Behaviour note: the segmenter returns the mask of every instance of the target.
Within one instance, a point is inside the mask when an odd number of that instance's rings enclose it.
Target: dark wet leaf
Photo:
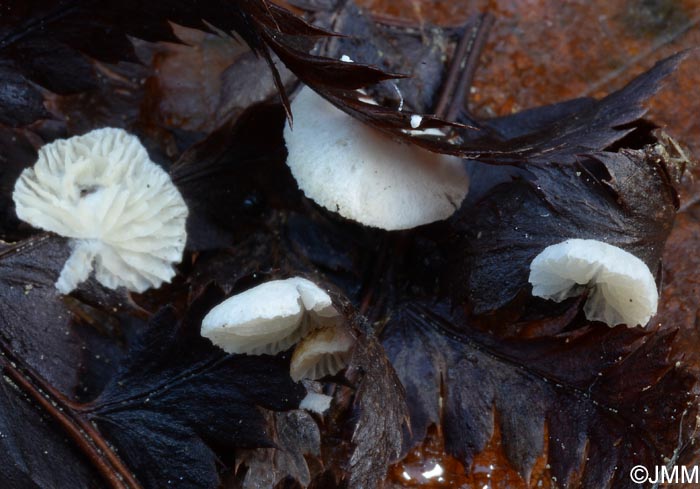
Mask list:
[[[332,436],[326,441],[331,459],[326,461],[335,473],[335,482],[341,481],[348,486],[368,489],[377,487],[386,476],[389,465],[400,458],[408,422],[408,410],[403,387],[381,346],[374,337],[359,336],[347,374],[353,386],[351,397],[349,392],[334,397],[344,400],[336,405],[331,416],[338,425],[326,431],[332,433],[338,428],[346,441],[342,444]]]
[[[76,425],[73,400],[86,342],[76,332],[71,304],[55,289],[54,283],[70,251],[65,239],[41,233],[20,243],[0,245],[0,330],[0,361],[4,379],[0,394],[0,443],[3,455],[0,481],[10,489],[22,489],[30,487],[95,487],[100,485],[97,474],[106,475],[95,463],[88,463],[89,455],[85,450],[89,436]],[[102,456],[98,455],[91,462],[98,460]]]
[[[258,105],[252,107],[236,119],[219,128],[203,141],[191,147],[172,167],[171,176],[183,195],[190,210],[188,222],[188,248],[196,250],[219,248],[232,244],[244,237],[245,232],[260,225],[261,220],[282,202],[289,205],[299,198],[296,184],[283,161],[286,154],[282,137],[282,129],[284,125],[284,113],[280,105]]]
[[[403,103],[403,108],[423,113],[433,113],[445,74],[445,61],[450,55],[461,33],[459,29],[445,29],[431,25],[424,25],[420,31],[407,27],[386,25],[376,21],[370,14],[357,6],[355,2],[331,2],[323,8],[313,8],[316,23],[342,35],[330,38],[322,44],[321,53],[337,60],[345,55],[354,61],[380,67],[388,71],[409,75],[408,77],[386,82],[371,88],[372,94],[385,105],[397,108]]]
[[[0,99],[2,106],[0,121],[11,126],[25,125],[48,115],[42,104],[43,96],[35,83],[50,91],[64,95],[81,92],[95,87],[96,76],[90,58],[107,63],[116,63],[122,61],[138,61],[128,36],[149,41],[178,41],[169,22],[210,32],[210,25],[225,32],[235,31],[243,38],[253,51],[267,61],[273,72],[277,88],[283,92],[284,88],[266,44],[276,37],[295,37],[302,34],[314,36],[322,33],[287,11],[264,0],[245,0],[232,4],[224,0],[194,4],[190,2],[146,3],[130,0],[114,2],[74,1],[62,0],[55,2],[38,0],[30,2],[16,1],[4,2],[0,28]]]
[[[344,220],[342,221],[324,209],[308,207],[305,213],[291,213],[284,224],[282,235],[284,244],[295,259],[296,266],[312,270],[340,288],[349,300],[358,305],[362,300],[361,295],[366,288],[380,285],[384,271],[376,269],[381,256],[386,233]]]
[[[672,73],[687,54],[680,53],[659,62],[650,70],[634,79],[621,89],[598,101],[579,99],[525,111],[521,114],[500,118],[486,124],[497,131],[501,138],[506,138],[504,146],[492,142],[495,153],[503,153],[497,159],[514,163],[520,160],[566,163],[573,163],[579,154],[604,150],[635,130],[639,120],[648,110],[643,104],[660,88],[662,81]],[[492,158],[486,151],[484,160],[488,161]]]
[[[168,479],[182,488],[214,487],[219,483],[216,449],[271,446],[272,441],[266,430],[266,420],[261,409],[286,410],[296,407],[305,393],[303,386],[292,383],[288,373],[288,359],[265,356],[227,355],[198,334],[201,320],[208,310],[224,298],[211,288],[205,295],[194,303],[186,318],[179,325],[173,310],[166,308],[155,316],[140,343],[132,348],[122,367],[100,396],[82,409],[88,418],[95,422],[117,448],[120,454],[145,487],[159,487]]]
[[[43,98],[39,92],[32,87],[30,83],[26,78],[9,67],[0,65],[0,79],[3,83],[0,86],[0,107],[2,107],[2,111],[0,111],[0,123],[10,126],[20,126],[29,124],[37,119],[50,116],[43,105]]]
[[[64,239],[43,234],[12,245],[5,244],[0,247],[0,333],[3,343],[7,345],[29,365],[58,389],[70,395],[77,382],[77,371],[82,344],[71,329],[72,317],[54,284],[70,252],[69,246]]]
[[[399,110],[398,105],[391,107],[371,104],[360,100],[364,95],[357,90],[375,86],[383,81],[405,78],[413,72],[413,68],[402,74],[394,71],[415,66],[415,57],[408,63],[408,47],[405,51],[393,47],[386,57],[378,53],[382,46],[370,46],[366,39],[378,40],[382,45],[389,47],[389,43],[374,32],[376,27],[363,17],[350,1],[344,14],[339,15],[338,27],[361,38],[334,42],[320,53],[312,51],[318,41],[332,39],[325,31],[312,32],[306,27],[297,30],[294,36],[279,36],[269,29],[262,29],[262,37],[270,48],[291,71],[302,81],[345,112],[362,121],[397,138],[411,141],[435,151],[459,151],[455,146],[442,138],[414,136],[408,133],[411,117],[417,109],[426,109],[424,97],[432,101],[434,95],[433,91],[441,79],[441,71],[436,64],[436,58],[441,57],[440,48],[436,46],[441,34],[435,34],[435,44],[431,44],[421,55],[430,66],[426,67],[425,73],[430,73],[429,79],[403,83],[415,93],[417,87],[427,88],[424,94],[408,93],[416,107],[411,110]],[[462,126],[430,115],[423,115],[422,128],[439,128],[446,134],[456,126]],[[360,62],[346,62],[340,60],[347,46],[349,53],[358,53]],[[282,21],[291,22],[290,14],[284,10],[277,14]],[[393,81],[382,92],[396,97]],[[381,66],[372,64],[380,60]]]
[[[562,487],[580,488],[637,487],[629,480],[629,469],[638,464],[652,467],[665,457],[673,457],[675,449],[687,442],[694,424],[694,397],[691,391],[696,379],[667,359],[675,333],[646,333],[639,329],[585,324],[569,333],[526,340],[505,340],[464,326],[462,318],[449,318],[440,307],[409,304],[397,309],[384,330],[382,342],[406,390],[409,402],[414,443],[420,442],[431,424],[442,425],[447,452],[461,460],[468,469],[475,456],[483,450],[498,424],[505,454],[512,465],[526,481],[536,459],[544,453],[552,475]]]
[[[700,349],[696,348],[700,341],[700,330],[696,327],[700,311],[695,295],[700,289],[700,268],[698,264],[700,256],[696,251],[700,243],[700,209],[697,204],[698,192],[697,183],[685,186],[693,191],[677,216],[663,256],[663,287],[660,295],[659,310],[655,320],[665,328],[680,328],[679,337],[675,347],[675,353],[682,362],[700,376]]]
[[[377,487],[386,476],[389,465],[400,458],[404,442],[404,435],[408,426],[408,411],[404,389],[382,347],[374,337],[360,337],[348,370],[348,377],[354,380],[356,389],[351,412],[352,426],[350,442],[352,447],[349,458],[344,466],[347,476],[348,487],[369,489]]]
[[[19,240],[22,236],[18,229],[20,222],[16,216],[14,204],[11,197],[15,183],[22,170],[33,163],[36,158],[36,150],[24,134],[17,130],[0,128],[0,237],[6,240]]]
[[[138,56],[153,69],[153,73],[146,83],[146,97],[150,113],[143,116],[164,127],[203,133],[209,133],[230,120],[234,120],[243,111],[252,105],[270,99],[278,100],[278,92],[269,66],[239,39],[219,33],[210,33],[174,25],[175,34],[186,44],[166,43],[136,43]],[[285,87],[290,88],[294,77],[277,59],[275,64]]]
[[[436,152],[453,154],[494,164],[513,164],[526,167],[527,161],[557,161],[561,163],[574,161],[577,154],[582,152],[601,151],[634,130],[635,126],[624,127],[637,121],[646,111],[642,104],[658,90],[661,81],[673,71],[686,54],[682,53],[660,62],[652,69],[632,81],[624,88],[598,101],[586,99],[547,107],[495,120],[479,122],[465,116],[461,120],[472,126],[457,126],[439,118],[424,117],[420,129],[435,128],[443,132],[443,136],[413,134],[409,132],[411,111],[368,104],[359,100],[361,94],[354,89],[375,85],[383,80],[372,77],[370,72],[351,71],[341,65],[364,66],[358,63],[347,63],[311,56],[304,57],[300,54],[301,48],[296,48],[296,61],[284,56],[285,51],[295,48],[294,41],[285,46],[271,45],[301,80],[337,106],[354,117],[394,136]],[[342,40],[332,40],[330,52],[336,54],[344,49],[356,52],[374,62],[380,59],[386,64],[395,61],[388,71],[401,69],[400,56],[395,59],[379,57],[369,48]],[[340,22],[338,28],[347,28],[350,32],[357,31],[371,38],[371,28],[363,21]],[[307,68],[312,64],[323,62],[329,75],[323,78]],[[337,81],[332,74],[346,72],[342,82]],[[349,80],[357,81],[355,86],[343,86]],[[297,60],[303,60],[308,66],[304,68]]]
[[[66,487],[75,488],[100,487],[103,483],[72,443],[62,434],[58,425],[36,406],[31,404],[25,400],[22,391],[5,378],[0,386],[0,479],[5,489],[37,489]]]
[[[5,481],[18,481],[12,488],[30,487],[28,480],[37,482],[37,487],[92,487],[92,473],[83,463],[63,426],[40,420],[66,416],[70,419],[96,422],[145,487],[160,487],[163,480],[179,480],[181,487],[214,487],[218,480],[216,450],[270,445],[262,409],[289,409],[297,406],[305,391],[289,379],[287,358],[228,356],[199,335],[199,326],[204,313],[222,298],[221,294],[211,290],[193,306],[184,322],[179,322],[172,309],[165,309],[153,319],[152,324],[129,349],[129,354],[111,353],[109,343],[86,341],[74,324],[75,299],[61,296],[54,288],[55,279],[70,251],[64,239],[42,235],[16,245],[4,245],[0,250],[0,328],[5,369],[12,360],[12,379],[31,379],[23,383],[14,381],[12,390],[7,383],[0,397],[0,425],[12,427],[2,431],[1,443],[9,443],[4,466]],[[86,404],[70,403],[86,343],[91,349],[89,355],[99,358],[103,355],[124,359],[122,366],[96,399]],[[58,404],[45,403],[40,408],[29,406],[23,398],[36,400],[43,397],[35,386],[57,399]],[[48,456],[73,469],[49,472],[37,466],[45,464]],[[90,372],[92,377],[106,376],[109,371]],[[25,422],[34,425],[32,429],[20,430]],[[12,421],[12,416],[22,416],[22,422]],[[38,378],[26,377],[25,370]],[[104,317],[95,312],[94,319]]]
[[[311,483],[312,475],[309,465],[320,467],[320,456],[321,434],[318,425],[311,415],[305,411],[297,410],[284,413],[276,413],[271,415],[272,419],[269,425],[276,448],[265,448],[247,451],[243,450],[237,451],[237,470],[238,476],[230,487],[245,489],[256,489],[266,487],[275,487],[284,480],[294,481],[306,488]],[[307,459],[316,463],[308,464]]]
[[[630,130],[645,134],[641,104],[678,60],[672,59],[605,100],[580,99],[479,123],[479,131],[428,118],[424,127],[440,127],[447,137],[416,137],[405,134],[411,112],[397,112],[394,85],[400,88],[408,108],[429,112],[443,78],[444,31],[410,32],[375,25],[369,18],[345,14],[332,28],[359,36],[355,39],[329,38],[285,11],[261,1],[244,0],[224,12],[223,2],[140,5],[129,0],[97,9],[89,2],[32,2],[33,10],[19,5],[21,15],[45,19],[46,29],[16,19],[7,38],[0,22],[0,59],[9,61],[7,79],[23,90],[0,110],[3,123],[26,124],[47,108],[67,118],[67,133],[81,132],[98,125],[122,125],[138,133],[166,166],[186,149],[170,172],[190,206],[188,253],[176,285],[135,300],[152,307],[176,303],[157,315],[142,341],[113,345],[88,341],[88,353],[126,362],[99,397],[81,408],[79,415],[95,421],[146,486],[214,487],[243,445],[250,456],[238,464],[248,485],[261,485],[263,476],[279,487],[376,487],[404,447],[407,410],[411,409],[413,443],[420,440],[431,423],[443,422],[450,452],[468,462],[499,425],[510,462],[524,475],[544,450],[557,479],[598,489],[601,481],[619,480],[634,450],[644,463],[671,453],[680,421],[673,409],[683,408],[691,381],[666,361],[665,352],[674,336],[580,325],[577,304],[563,304],[564,318],[539,317],[501,324],[501,330],[522,332],[521,339],[499,341],[460,322],[426,318],[407,305],[388,325],[383,338],[399,377],[374,339],[363,339],[346,378],[324,384],[336,392],[337,412],[319,421],[322,451],[317,453],[316,421],[303,412],[266,413],[261,409],[290,409],[302,393],[289,382],[285,358],[227,357],[206,345],[196,332],[200,317],[215,300],[207,285],[216,281],[228,294],[269,278],[302,274],[341,288],[370,319],[382,319],[398,297],[434,296],[449,225],[393,235],[365,230],[314,206],[301,195],[283,162],[283,108],[262,106],[241,113],[251,102],[269,97],[274,75],[263,77],[257,54],[272,65],[275,51],[299,77],[354,116],[392,134],[438,151],[481,157],[487,162],[531,167],[527,171],[506,167],[481,188],[475,188],[459,222],[460,242],[451,248],[461,267],[448,285],[467,283],[457,295],[482,313],[510,303],[524,290],[523,270],[537,251],[559,237],[597,237],[631,250],[656,269],[674,210],[674,195],[663,170],[633,152],[612,153]],[[182,46],[157,96],[142,106],[144,72],[137,69],[127,35],[151,41],[176,41],[167,19],[204,31],[203,19],[226,31],[239,30],[252,50],[231,51],[233,59],[221,85],[184,53],[198,49]],[[20,145],[0,135],[0,158],[8,202],[14,177],[34,155],[30,142]],[[12,281],[61,268],[51,249],[30,260],[11,262]],[[95,377],[82,379],[87,399],[93,399],[113,367],[82,361]],[[359,103],[356,88],[367,87],[384,96],[386,109]],[[203,112],[194,107],[184,135],[175,116],[187,113],[202,80]],[[55,304],[53,295],[31,303],[12,290],[6,307]],[[125,324],[121,315],[92,312],[87,323]],[[328,40],[328,60],[310,53],[317,40]],[[40,317],[39,311],[14,313],[12,324]],[[0,225],[17,232],[10,203]],[[174,311],[201,295],[183,322]],[[418,79],[386,81],[393,71],[416,75]],[[377,67],[339,62],[342,53]],[[40,347],[60,347],[59,338],[38,339]],[[582,466],[584,441],[597,453]],[[560,212],[555,220],[539,220],[556,205]],[[439,410],[441,380],[446,387],[445,410]],[[202,69],[180,78],[181,64]],[[67,364],[65,388],[73,387],[74,375]],[[602,209],[591,213],[577,210],[582,202]],[[150,104],[181,103],[171,112]],[[195,131],[209,131],[230,115],[232,119],[209,135]],[[177,92],[177,83],[191,83],[192,91]],[[532,239],[516,228],[525,219]],[[485,236],[503,247],[481,247]],[[661,401],[660,391],[682,394]],[[446,337],[444,321],[459,334]],[[63,462],[75,456],[56,448]],[[45,291],[52,290],[54,277],[47,277]],[[87,20],[82,5],[89,5],[92,18]],[[41,371],[29,353],[27,363]],[[71,95],[50,96],[43,89]],[[201,34],[216,43],[218,34]],[[41,483],[61,487],[59,479]],[[75,480],[84,476],[76,463]],[[121,331],[109,337],[121,343]],[[276,79],[280,89],[289,78]]]
[[[197,29],[208,30],[205,21],[224,31],[237,31],[254,52],[267,61],[286,109],[288,105],[283,82],[272,56],[273,51],[287,67],[304,82],[347,113],[398,138],[413,142],[433,151],[483,159],[492,163],[522,163],[523,158],[551,159],[555,154],[563,162],[580,150],[599,151],[629,132],[618,127],[633,122],[643,113],[640,103],[656,90],[659,80],[673,70],[679,58],[670,58],[631,83],[624,89],[577,113],[556,122],[542,131],[503,141],[484,126],[480,129],[459,126],[432,116],[424,116],[421,129],[439,129],[445,136],[414,134],[409,132],[411,111],[363,103],[357,89],[369,87],[398,76],[378,67],[360,63],[347,63],[335,58],[310,54],[317,40],[329,36],[326,31],[315,28],[290,12],[265,0],[246,0],[231,8],[223,1],[192,5],[187,2],[168,2],[168,7],[131,1],[102,4],[95,10],[90,1],[79,2],[46,5],[40,2],[32,9],[18,2],[7,6],[8,13],[0,25],[0,59],[5,60],[6,99],[8,124],[22,125],[44,116],[41,95],[28,80],[40,82],[54,77],[25,68],[18,53],[29,46],[41,55],[48,46],[63,46],[56,54],[62,54],[73,62],[73,71],[93,72],[90,62],[75,53],[84,53],[100,61],[113,62],[136,59],[128,35],[148,40],[176,40],[168,20]],[[47,88],[73,92],[85,89],[66,78]],[[431,93],[440,79],[438,66],[431,66]],[[60,70],[62,65],[58,59],[53,67]],[[438,52],[429,53],[426,59],[433,59]]]
[[[642,150],[622,150],[618,153],[604,152],[581,157],[573,164],[533,165],[529,167],[530,175],[522,174],[492,188],[487,195],[472,207],[465,206],[456,217],[456,228],[463,230],[454,244],[455,266],[449,281],[460,300],[466,299],[476,315],[501,309],[516,299],[519,294],[529,295],[527,280],[531,261],[547,246],[572,238],[594,239],[615,245],[642,259],[654,274],[658,271],[663,247],[672,226],[677,204],[677,196],[666,166],[673,163],[659,160],[652,145]]]
[[[64,121],[66,134],[82,134],[99,127],[121,127],[131,132],[139,131],[140,105],[143,101],[144,83],[149,70],[141,64],[125,62],[110,65],[91,60],[90,66],[95,73],[96,82],[93,89],[74,94],[58,96],[47,94],[47,104],[51,111]]]

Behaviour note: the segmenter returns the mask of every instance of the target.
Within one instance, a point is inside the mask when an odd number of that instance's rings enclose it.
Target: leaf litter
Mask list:
[[[692,459],[695,371],[675,362],[692,336],[688,328],[611,329],[584,320],[577,299],[554,307],[524,295],[523,271],[536,249],[560,237],[600,237],[629,249],[657,271],[667,267],[660,257],[675,218],[678,166],[653,151],[662,140],[642,118],[645,101],[680,60],[673,57],[604,100],[582,99],[484,121],[465,109],[456,120],[423,117],[427,127],[440,128],[445,137],[410,136],[403,131],[415,113],[427,114],[436,107],[445,74],[444,63],[464,29],[431,29],[430,42],[410,29],[381,26],[349,7],[329,25],[315,9],[321,27],[364,36],[370,43],[329,36],[320,52],[308,53],[326,33],[265,2],[246,1],[224,16],[218,3],[193,16],[193,7],[176,2],[169,12],[122,2],[91,16],[85,36],[76,36],[76,25],[92,13],[89,2],[45,4],[31,12],[19,7],[0,23],[1,75],[20,97],[2,98],[3,198],[42,142],[107,124],[129,127],[143,138],[154,159],[169,169],[192,211],[187,254],[177,284],[139,296],[104,296],[95,282],[84,285],[72,301],[60,298],[52,287],[68,248],[57,237],[39,236],[0,249],[4,290],[1,334],[6,382],[2,398],[5,427],[31,419],[47,420],[13,437],[27,448],[8,450],[3,477],[14,487],[92,487],[98,478],[113,487],[156,487],[169,480],[179,487],[261,487],[264,467],[272,469],[269,485],[379,487],[388,470],[438,428],[444,435],[444,451],[468,469],[497,435],[505,459],[521,480],[535,484],[544,458],[547,476],[569,487],[626,487],[628,466],[679,456]],[[452,220],[397,234],[363,229],[309,203],[297,189],[285,165],[281,131],[286,114],[270,84],[292,91],[291,76],[269,79],[260,97],[235,99],[235,71],[261,73],[261,65],[245,54],[213,70],[223,78],[205,100],[178,106],[193,90],[174,93],[167,74],[147,72],[168,56],[185,61],[190,54],[182,43],[187,34],[168,20],[193,29],[189,42],[220,57],[206,42],[230,43],[211,29],[235,29],[252,50],[273,64],[272,50],[296,77],[355,117],[398,138],[433,150],[472,158],[475,191]],[[288,353],[273,357],[227,356],[198,336],[199,320],[219,299],[262,281],[302,274],[328,287],[361,339],[348,372],[325,380],[321,389],[334,397],[330,412],[321,417],[296,410],[307,388],[288,379]],[[38,445],[52,447],[65,471],[27,471],[41,460]],[[7,211],[0,222],[3,239],[19,239],[32,232]],[[95,373],[79,354],[110,356],[112,363]],[[385,105],[368,107],[355,89],[366,88],[384,96]],[[102,328],[87,341],[84,329],[105,322],[123,332]],[[90,396],[78,397],[75,390],[92,375]],[[152,59],[134,57],[153,48],[131,38],[158,43]],[[423,45],[420,68],[408,51]],[[105,25],[112,29],[100,42],[90,42]],[[394,82],[407,109],[399,111]],[[399,72],[415,76],[390,81]],[[34,308],[37,300],[55,312]],[[556,219],[540,217],[555,208]],[[42,402],[43,391],[57,404]],[[343,53],[359,62],[341,62]],[[34,63],[21,62],[30,51]],[[581,212],[583,202],[596,212]],[[37,19],[49,27],[37,31]]]

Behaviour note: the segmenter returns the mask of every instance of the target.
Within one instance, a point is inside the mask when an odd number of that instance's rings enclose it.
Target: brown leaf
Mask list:
[[[350,364],[348,377],[358,376],[357,384],[358,388],[355,394],[354,407],[356,422],[351,441],[354,446],[347,468],[349,475],[348,481],[349,487],[364,489],[375,488],[386,476],[389,464],[398,460],[402,452],[404,431],[408,422],[408,414],[403,386],[389,362],[383,349],[374,338],[364,338],[358,342]]]
[[[415,444],[422,440],[431,424],[440,425],[445,435],[445,450],[469,467],[491,438],[496,422],[499,426],[503,448],[509,463],[528,481],[536,461],[544,453],[552,475],[562,486],[574,488],[633,487],[628,476],[630,467],[639,464],[651,467],[665,456],[669,458],[693,436],[695,396],[690,393],[697,380],[667,359],[675,333],[646,333],[628,328],[585,325],[557,336],[523,340],[505,340],[465,327],[463,319],[447,317],[441,308],[409,304],[397,309],[385,329],[383,343],[407,392]]]
[[[251,450],[237,450],[237,478],[225,487],[245,489],[256,489],[266,487],[275,487],[284,480],[292,480],[306,487],[311,483],[312,477],[307,459],[317,459],[320,455],[321,436],[318,425],[312,416],[305,411],[298,410],[285,413],[277,413],[269,415],[273,418],[269,424],[271,435],[276,447]]]
[[[676,211],[677,195],[667,169],[673,167],[673,162],[660,160],[656,155],[653,144],[642,150],[622,150],[617,153],[605,152],[579,157],[574,164],[531,165],[528,174],[522,174],[494,187],[473,206],[465,205],[453,218],[459,236],[452,251],[455,265],[450,272],[449,286],[460,300],[466,300],[475,314],[491,313],[514,302],[521,293],[523,302],[529,299],[528,276],[532,260],[548,246],[573,238],[594,239],[615,245],[642,259],[654,274],[659,270],[662,249],[670,231]]]

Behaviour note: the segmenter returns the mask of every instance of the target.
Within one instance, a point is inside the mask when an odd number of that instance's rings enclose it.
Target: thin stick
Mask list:
[[[436,116],[450,121],[455,121],[463,107],[466,96],[471,86],[481,53],[485,45],[490,29],[494,22],[494,17],[487,13],[479,16],[471,27],[466,29],[458,44],[447,74],[447,77],[435,109]]]
[[[447,121],[456,121],[459,114],[464,109],[468,110],[465,104],[467,97],[473,83],[475,73],[479,63],[479,59],[484,48],[490,31],[496,19],[491,15],[487,13],[482,15],[480,21],[477,26],[474,37],[469,49],[469,54],[463,67],[451,105],[446,115]]]

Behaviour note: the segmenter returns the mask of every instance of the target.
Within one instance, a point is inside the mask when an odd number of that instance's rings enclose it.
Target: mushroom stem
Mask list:
[[[92,270],[93,261],[96,255],[96,247],[87,241],[80,241],[74,248],[72,253],[66,262],[55,285],[57,290],[63,294],[67,294],[74,289],[81,283],[87,279]]]

